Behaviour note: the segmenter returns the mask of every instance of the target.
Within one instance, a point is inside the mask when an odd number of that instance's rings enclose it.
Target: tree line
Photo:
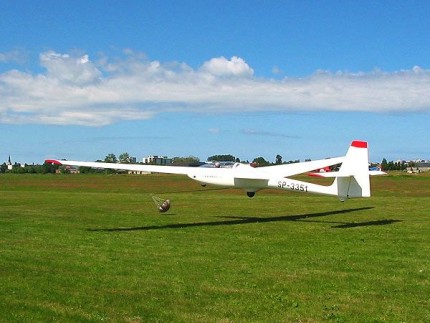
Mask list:
[[[25,164],[23,165],[16,163],[14,164],[12,169],[10,170],[9,171],[8,166],[5,162],[0,167],[0,173],[4,173],[9,172],[7,173],[24,174],[42,174],[55,173],[58,168],[58,165],[46,164],[46,163],[42,165],[29,165]]]
[[[384,157],[381,163],[381,169],[384,171],[397,170],[401,171],[405,170],[409,167],[414,167],[417,165],[413,162],[408,162],[402,161],[396,162],[390,161],[388,162]]]

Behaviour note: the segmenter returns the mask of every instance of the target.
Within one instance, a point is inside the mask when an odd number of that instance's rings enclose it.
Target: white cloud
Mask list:
[[[62,82],[73,84],[78,86],[90,84],[95,82],[100,78],[101,74],[99,70],[89,61],[88,55],[84,55],[79,57],[72,57],[67,54],[59,54],[51,51],[40,54],[40,59],[41,65],[47,69],[47,76],[49,79],[58,80]]]
[[[229,60],[224,57],[213,58],[206,62],[202,65],[201,70],[207,72],[216,76],[243,76],[245,77],[252,76],[254,72],[249,66],[243,59],[236,56],[234,56]]]
[[[388,73],[377,70],[365,73],[330,72],[320,71],[306,78],[287,78],[280,80],[256,78],[253,70],[242,58],[236,57],[229,59],[222,57],[210,59],[195,70],[185,63],[150,61],[142,54],[127,50],[123,59],[112,59],[105,57],[94,63],[88,55],[61,54],[51,51],[40,53],[40,64],[47,70],[39,74],[26,71],[11,70],[0,74],[0,123],[72,124],[94,126],[105,125],[123,120],[150,119],[160,112],[192,111],[198,113],[227,113],[232,112],[321,110],[387,112],[430,111],[430,71],[416,66],[411,69]]]

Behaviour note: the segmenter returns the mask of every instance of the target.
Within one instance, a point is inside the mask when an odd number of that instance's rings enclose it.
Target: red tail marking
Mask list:
[[[367,142],[363,141],[353,141],[351,145],[352,146],[358,148],[367,148],[368,146]]]

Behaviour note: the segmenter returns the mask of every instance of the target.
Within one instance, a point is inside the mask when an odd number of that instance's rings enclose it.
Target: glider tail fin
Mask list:
[[[337,188],[337,194],[340,200],[357,197],[370,197],[370,176],[368,160],[368,144],[364,141],[353,141],[348,151],[336,177],[334,184]]]

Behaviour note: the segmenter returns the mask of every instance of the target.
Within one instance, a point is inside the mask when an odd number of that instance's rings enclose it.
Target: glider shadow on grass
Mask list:
[[[223,220],[207,222],[187,223],[178,223],[162,225],[156,225],[136,227],[103,228],[99,229],[88,229],[88,231],[104,231],[108,232],[113,231],[144,231],[164,229],[178,229],[209,226],[225,226],[258,223],[283,222],[284,221],[293,221],[316,222],[337,224],[332,228],[347,228],[363,226],[380,225],[385,225],[401,221],[398,220],[387,220],[371,221],[359,223],[339,222],[313,221],[309,219],[327,216],[373,209],[373,207],[363,207],[361,208],[356,208],[333,211],[296,215],[265,217],[226,216],[218,216],[219,218],[223,218],[228,220]]]

